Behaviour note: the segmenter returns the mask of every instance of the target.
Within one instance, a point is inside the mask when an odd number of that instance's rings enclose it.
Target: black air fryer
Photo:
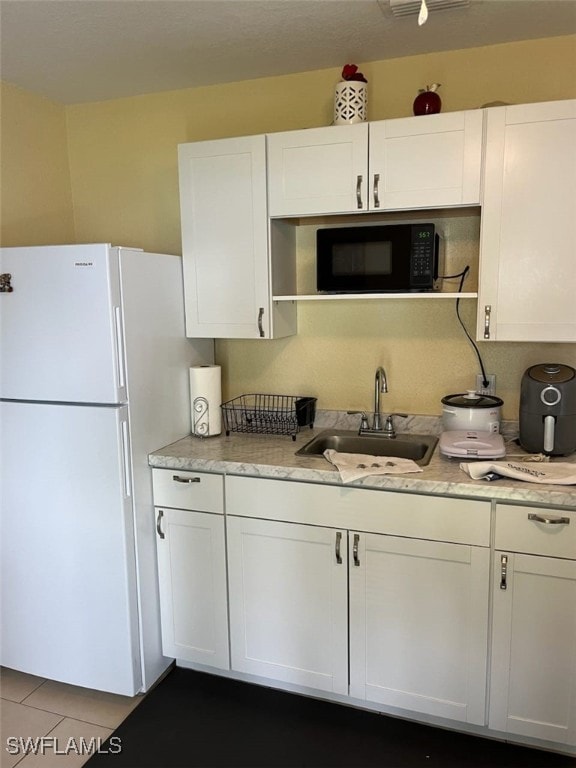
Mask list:
[[[524,449],[532,453],[543,453],[551,455],[566,455],[576,452],[576,370],[569,366],[559,364],[547,363],[532,366],[525,371],[521,384],[519,427],[519,442]]]

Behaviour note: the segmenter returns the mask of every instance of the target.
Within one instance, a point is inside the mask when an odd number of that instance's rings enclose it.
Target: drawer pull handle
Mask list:
[[[162,532],[161,524],[163,516],[163,511],[159,509],[158,513],[156,527],[157,532],[160,538],[163,539],[165,538],[165,535],[163,531]]]
[[[342,564],[341,549],[342,532],[338,531],[336,535],[335,551],[336,561],[337,564]]]
[[[507,577],[508,555],[501,555],[501,569],[500,590],[507,590]]]
[[[358,567],[360,564],[358,551],[359,549],[359,534],[354,534],[353,545],[353,556],[354,566]]]
[[[176,482],[188,484],[191,483],[200,483],[202,479],[198,477],[184,478],[177,475],[173,475],[172,479]]]
[[[549,525],[570,525],[570,517],[551,517],[534,513],[528,513],[528,520],[539,522]]]

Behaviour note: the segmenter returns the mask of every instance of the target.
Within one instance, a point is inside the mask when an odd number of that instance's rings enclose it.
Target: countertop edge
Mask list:
[[[171,446],[149,455],[149,465],[153,468],[203,472],[340,486],[447,496],[500,500],[512,503],[523,503],[553,507],[576,507],[576,486],[542,485],[505,479],[492,482],[470,479],[459,467],[459,461],[437,457],[433,467],[427,467],[426,477],[416,477],[404,475],[371,476],[346,484],[342,483],[336,469],[291,466],[281,463],[265,463],[227,459],[216,459],[178,455],[194,438],[185,438],[174,445],[178,450],[170,451]]]

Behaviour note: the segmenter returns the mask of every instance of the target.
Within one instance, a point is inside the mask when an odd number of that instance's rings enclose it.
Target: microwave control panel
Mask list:
[[[411,243],[410,285],[415,288],[420,286],[425,287],[431,287],[437,277],[435,273],[435,255],[437,252],[437,247],[435,229],[433,225],[412,226]]]

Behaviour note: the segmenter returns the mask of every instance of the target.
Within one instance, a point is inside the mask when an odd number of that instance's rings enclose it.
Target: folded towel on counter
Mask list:
[[[576,463],[561,462],[555,463],[543,463],[502,461],[498,462],[490,461],[461,463],[460,468],[474,479],[495,479],[488,476],[495,474],[500,476],[533,483],[547,484],[570,485],[576,484]]]
[[[394,474],[401,474],[424,471],[413,460],[394,457],[377,456],[338,452],[333,449],[326,449],[322,455],[339,470],[342,482],[347,483],[371,475]]]

